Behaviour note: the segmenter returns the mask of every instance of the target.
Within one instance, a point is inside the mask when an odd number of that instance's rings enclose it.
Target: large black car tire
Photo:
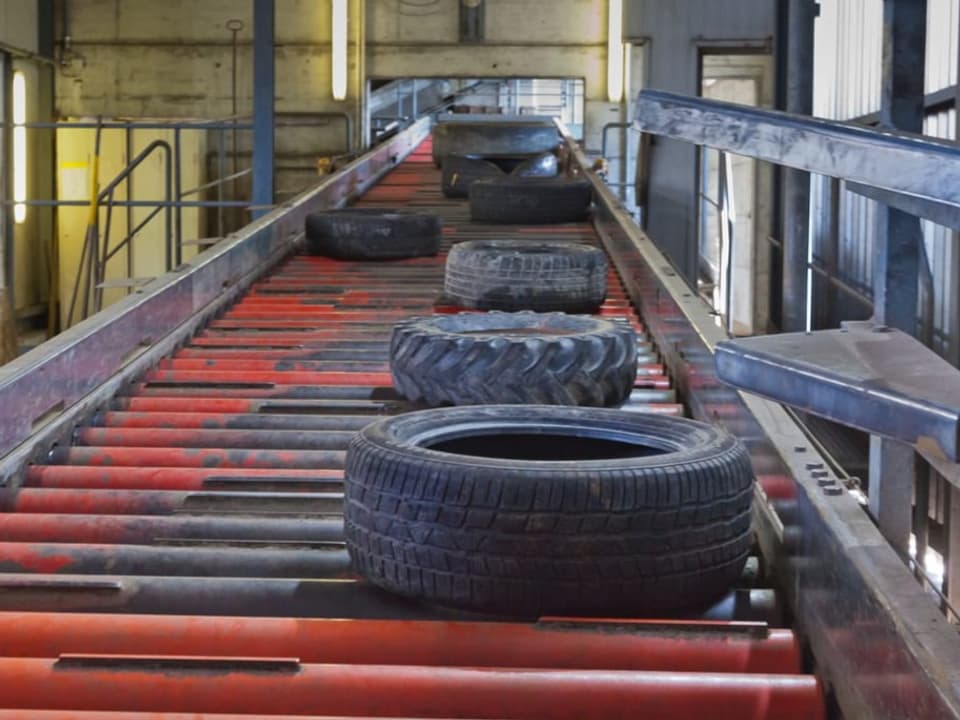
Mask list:
[[[587,216],[592,202],[592,187],[588,180],[559,177],[534,177],[508,176],[503,178],[492,178],[476,181],[470,186],[469,193],[471,219],[478,222],[524,224],[541,224],[574,222],[582,220]]]
[[[498,240],[479,240],[460,243],[452,247],[447,257],[445,272],[445,294],[465,308],[490,310],[586,313],[595,311],[606,297],[608,265],[603,250],[583,243]]]
[[[406,399],[431,405],[500,404],[542,404],[608,406],[624,403],[634,387],[637,369],[637,337],[628,322],[558,313],[541,314],[530,312],[509,313],[491,312],[410,318],[395,325],[390,343],[390,364],[395,387]]]
[[[705,607],[728,591],[739,577],[752,546],[751,510],[753,475],[747,451],[735,438],[716,427],[684,419],[591,408],[510,405],[445,408],[411,413],[374,422],[359,432],[349,447],[345,472],[346,543],[356,569],[375,585],[396,593],[434,603],[479,611],[534,617],[545,614],[664,614]]]
[[[312,213],[307,216],[305,225],[307,249],[313,254],[345,260],[395,260],[438,254],[441,242],[441,222],[438,216],[432,214],[398,209],[368,208],[350,208]]]

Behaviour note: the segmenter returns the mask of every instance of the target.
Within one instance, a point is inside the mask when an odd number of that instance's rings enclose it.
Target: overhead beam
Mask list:
[[[639,130],[728,151],[787,166],[960,206],[960,147],[947,141],[891,130],[878,130],[836,121],[832,121],[653,90],[642,90],[635,105],[635,124]]]

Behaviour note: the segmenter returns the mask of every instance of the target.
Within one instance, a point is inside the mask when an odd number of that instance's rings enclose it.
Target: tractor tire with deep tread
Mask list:
[[[496,164],[479,157],[454,155],[447,155],[442,162],[441,188],[444,196],[448,198],[467,198],[470,186],[475,182],[481,179],[505,176],[504,171]]]
[[[356,569],[373,583],[392,592],[438,604],[480,611],[534,617],[545,614],[662,614],[708,607],[737,581],[752,547],[751,508],[754,480],[748,453],[736,438],[713,426],[684,419],[600,409],[546,406],[474,406],[421,411],[377,421],[360,431],[348,449],[345,472],[345,526],[347,546]]]
[[[441,241],[441,221],[437,215],[400,209],[368,208],[348,208],[309,214],[306,219],[306,238],[308,251],[314,254],[345,260],[396,260],[438,254]]]
[[[491,312],[413,318],[400,322],[393,330],[390,347],[390,364],[396,390],[409,400],[430,405],[503,404],[537,404],[602,406],[618,405],[627,399],[635,383],[637,368],[637,337],[627,321],[555,313],[541,314],[530,312],[511,313]]]
[[[465,308],[490,310],[586,313],[593,312],[605,300],[608,267],[605,255],[599,248],[580,243],[497,240],[479,240],[461,243],[452,247],[447,257],[445,273],[445,294]]]
[[[469,193],[471,220],[494,223],[539,224],[573,222],[583,220],[588,214],[592,199],[592,188],[588,180],[559,177],[509,177],[478,180],[471,185]]]

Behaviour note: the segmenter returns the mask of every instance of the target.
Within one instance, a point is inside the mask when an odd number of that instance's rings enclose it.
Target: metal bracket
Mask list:
[[[960,371],[904,332],[866,322],[848,322],[838,329],[753,337],[720,342],[716,349],[716,366],[719,379],[733,386],[861,430],[915,446],[921,453],[954,462],[960,461]]]

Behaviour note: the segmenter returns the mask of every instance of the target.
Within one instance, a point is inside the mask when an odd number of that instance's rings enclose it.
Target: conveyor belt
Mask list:
[[[342,541],[342,466],[350,435],[374,417],[412,409],[391,390],[386,348],[392,322],[409,315],[456,311],[441,299],[442,256],[391,263],[348,263],[301,255],[291,257],[181,349],[113,399],[110,406],[76,431],[73,445],[54,448],[47,464],[30,467],[22,487],[8,495],[0,521],[0,704],[0,717],[176,717],[167,713],[283,716],[541,718],[642,717],[820,718],[824,706],[816,679],[802,671],[798,641],[790,630],[769,627],[779,619],[773,590],[752,578],[700,618],[504,622],[420,605],[384,594],[353,577]],[[443,215],[445,244],[483,237],[536,237],[599,242],[590,224],[548,227],[471,225],[465,202],[443,200],[428,141],[363,197],[362,205],[420,207]],[[602,315],[629,316],[641,336],[641,365],[627,411],[681,414],[671,383],[613,271]]]

